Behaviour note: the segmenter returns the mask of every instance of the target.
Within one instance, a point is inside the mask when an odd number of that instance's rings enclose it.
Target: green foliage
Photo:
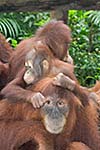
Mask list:
[[[14,47],[18,44],[17,43],[23,39],[24,39],[33,35],[38,27],[41,26],[48,21],[49,21],[50,17],[49,13],[42,13],[26,12],[20,12],[18,13],[0,13],[0,32],[2,32],[8,39]]]
[[[20,27],[16,21],[8,18],[0,18],[0,32],[2,33],[7,37],[8,36],[13,38],[18,37],[19,33],[21,32],[21,28]]]
[[[12,38],[8,38],[7,41],[9,41],[11,43],[12,47],[16,47],[18,45],[18,41]]]
[[[84,86],[90,86],[88,85],[92,86],[95,82],[96,80],[100,80],[100,52],[96,53],[97,52],[92,52],[92,53],[85,51],[84,52],[77,48],[77,44],[75,48],[75,45],[73,45],[73,42],[70,48],[70,53],[71,55],[74,59],[75,68],[75,72],[76,76],[81,84]]]
[[[100,26],[100,11],[89,11],[85,14],[87,14],[89,19],[91,19],[91,23],[93,23],[95,25]]]
[[[32,15],[32,13],[25,17],[24,22],[24,23],[28,23],[28,26],[31,28],[33,25],[35,28],[35,29],[39,27],[44,25],[44,24],[50,20],[50,16],[49,13],[45,12],[43,13],[33,13]]]
[[[27,12],[21,12],[17,13],[10,13],[9,16],[14,19],[16,19],[19,24],[21,27],[23,31],[23,35],[24,39],[26,37],[32,36],[35,32],[38,27],[41,26],[48,21],[49,21],[50,17],[49,13],[46,12],[42,13]]]
[[[82,85],[87,86],[92,86],[95,82],[96,80],[100,80],[100,33],[99,35],[100,29],[100,12],[96,11],[90,11],[76,10],[73,10],[69,11],[69,26],[71,27],[72,31],[72,32],[73,41],[70,48],[70,53],[74,60],[75,68],[75,72],[77,77]]]

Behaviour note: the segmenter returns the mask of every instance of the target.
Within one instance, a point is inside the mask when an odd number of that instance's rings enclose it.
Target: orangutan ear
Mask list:
[[[42,62],[43,70],[44,75],[46,72],[48,72],[49,68],[49,64],[48,60],[44,59]]]

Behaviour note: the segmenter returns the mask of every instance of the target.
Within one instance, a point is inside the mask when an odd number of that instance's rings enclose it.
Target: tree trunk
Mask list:
[[[67,24],[68,18],[68,11],[60,8],[59,8],[57,9],[56,9],[52,11],[51,10],[51,14],[50,12],[51,19],[63,20],[64,23]]]
[[[75,9],[83,9],[87,10],[92,9],[100,9],[100,1],[98,0],[0,0],[0,11],[2,12],[21,11],[45,11],[54,10],[58,8],[63,7],[66,9],[64,10]]]

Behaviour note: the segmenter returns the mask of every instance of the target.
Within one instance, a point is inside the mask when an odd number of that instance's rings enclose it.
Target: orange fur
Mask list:
[[[4,36],[2,36],[4,35],[0,33],[0,91],[7,83],[8,72],[9,64],[8,66],[9,60],[13,52],[13,49],[10,45],[6,40]]]
[[[1,61],[5,63],[9,62],[9,60],[11,56],[12,55],[13,49],[10,45],[6,40],[4,36],[2,36],[4,35],[0,33],[0,61]]]
[[[96,81],[96,84],[91,88],[89,88],[89,91],[94,92],[98,92],[100,89],[100,81]]]
[[[46,97],[53,95],[52,96],[54,101],[55,99],[55,95],[59,97],[61,100],[64,99],[69,102],[70,108],[69,117],[67,118],[67,122],[65,127],[61,133],[57,135],[53,135],[47,132],[42,121],[41,112],[41,108],[39,109],[33,109],[33,107],[29,104],[25,102],[13,103],[8,102],[10,101],[5,100],[1,101],[0,106],[0,147],[3,150],[6,146],[6,150],[10,150],[11,146],[16,147],[23,145],[23,143],[26,143],[26,147],[29,144],[30,147],[33,141],[34,144],[35,142],[35,146],[39,144],[40,145],[40,149],[38,150],[48,150],[51,148],[51,150],[80,150],[80,148],[83,150],[99,150],[100,148],[100,142],[97,124],[97,113],[95,107],[91,103],[87,103],[85,106],[81,106],[77,99],[73,94],[73,93],[65,89],[52,85],[52,79],[48,77],[42,80],[37,83],[37,86],[33,87],[33,90],[42,92],[45,96]],[[4,145],[2,141],[5,139],[5,143]],[[31,141],[31,143],[29,143],[25,142],[27,141]],[[24,147],[25,149],[25,145],[21,147]],[[45,148],[43,149],[43,145]],[[31,89],[32,91],[32,86]]]

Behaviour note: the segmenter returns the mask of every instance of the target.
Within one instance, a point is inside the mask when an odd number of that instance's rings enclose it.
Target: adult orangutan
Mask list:
[[[97,122],[97,113],[95,107],[90,103],[89,98],[85,92],[84,89],[80,89],[80,87],[77,83],[77,88],[79,88],[81,92],[81,99],[78,99],[71,91],[58,86],[52,85],[59,82],[57,74],[57,80],[54,79],[50,77],[45,78],[39,81],[33,89],[35,92],[40,91],[44,95],[47,100],[41,108],[37,109],[33,109],[32,105],[26,102],[17,101],[16,103],[9,103],[11,102],[3,99],[0,103],[0,148],[8,150],[15,147],[24,149],[26,147],[31,150],[32,148],[37,150],[37,149],[42,150],[44,145],[44,150],[50,150],[48,149],[55,150],[100,150],[100,139],[98,131]],[[66,81],[68,88],[71,89],[68,85],[70,83],[71,79],[68,78]],[[5,144],[3,142],[5,138]],[[61,76],[61,74],[58,75]]]
[[[71,40],[70,31],[68,27],[60,21],[52,21],[37,31],[36,36],[27,40],[22,41],[18,46],[14,54],[11,59],[10,63],[9,80],[10,81],[8,85],[1,91],[1,94],[5,96],[4,97],[14,101],[14,99],[19,100],[23,100],[23,99],[31,102],[35,108],[39,107],[44,104],[45,99],[43,95],[39,92],[37,93],[33,93],[32,91],[26,90],[25,89],[29,83],[33,84],[48,74],[53,75],[56,73],[60,73],[58,72],[61,71],[66,74],[69,75],[68,70],[72,70],[71,67],[67,70],[68,66],[62,62],[54,58],[56,57],[62,60],[68,52],[68,44],[69,44]],[[57,69],[57,63],[59,64],[58,66],[61,69]],[[25,71],[25,64],[27,68],[28,67],[27,71]],[[27,81],[26,81],[29,74],[30,75],[28,79],[31,79]],[[27,61],[27,57],[29,60],[31,55],[31,60]],[[59,66],[63,66],[62,69]],[[32,76],[33,72],[35,76]],[[37,98],[38,100],[38,104],[36,104],[37,102]],[[54,67],[53,66],[52,68],[53,64],[55,64]],[[54,61],[52,60],[55,59]]]

